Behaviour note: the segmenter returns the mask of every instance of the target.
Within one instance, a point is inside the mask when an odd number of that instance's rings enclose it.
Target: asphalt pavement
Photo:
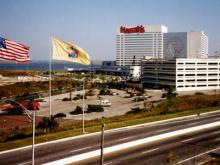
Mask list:
[[[184,118],[173,120],[164,121],[151,124],[142,125],[134,127],[128,127],[120,129],[110,130],[105,132],[105,147],[107,147],[148,137],[160,134],[177,130],[214,122],[220,120],[220,112],[216,112],[205,115],[196,116],[188,118]],[[35,149],[35,164],[40,164],[49,162],[75,155],[99,149],[100,147],[100,132],[91,134],[80,136],[63,140],[55,141],[49,143],[37,145]],[[125,160],[129,164],[134,164],[133,161],[137,161],[141,164],[145,162],[145,161],[150,162],[150,160],[146,159],[144,155],[156,153],[158,152],[161,159],[157,158],[156,159],[156,155],[150,156],[151,162],[156,164],[157,160],[167,160],[163,158],[167,156],[168,152],[173,150],[172,146],[176,146],[174,144],[178,143],[177,148],[179,147],[181,151],[185,146],[189,147],[189,145],[181,142],[178,138],[182,138],[182,140],[187,140],[187,136],[183,136],[172,139],[166,139],[170,141],[164,141],[163,147],[157,147],[157,143],[152,143],[152,148],[149,148],[149,146],[141,145],[143,148],[134,148],[136,152],[132,151],[123,155],[124,151],[122,152],[116,152],[112,154],[106,155],[106,161],[110,163],[120,164],[121,160]],[[31,146],[22,148],[15,150],[3,152],[0,152],[0,164],[8,164],[6,165],[15,164],[31,164]],[[217,131],[215,130],[210,130],[205,139],[210,139],[209,134],[212,134],[220,137],[218,133],[212,133]],[[96,164],[98,159],[94,158],[93,161],[89,160],[89,162],[80,162],[83,164],[90,164],[88,163]],[[134,155],[142,155],[142,157],[138,157],[138,161]],[[190,139],[197,135],[189,135]],[[179,156],[177,157],[186,158],[183,156]],[[217,142],[219,141],[214,139],[212,140]],[[212,146],[218,146],[218,142],[217,144]],[[124,156],[130,154],[132,156]],[[130,161],[130,159],[134,157],[135,158]],[[129,162],[125,159],[129,158]],[[176,154],[180,151],[175,151]],[[143,152],[146,154],[139,154]],[[120,161],[118,162],[118,158]],[[203,142],[204,140],[200,141]]]
[[[190,165],[201,164],[211,160],[211,156],[208,153],[220,150],[220,127],[206,131],[202,131],[198,133],[194,133],[183,136],[177,138],[173,138],[149,144],[143,145],[137,147],[131,148],[118,152],[113,152],[115,153],[105,155],[104,160],[104,164],[107,165],[160,165],[173,164]],[[89,159],[85,160],[78,163],[73,164],[94,165],[98,165],[100,161],[100,157],[95,157],[97,158]]]

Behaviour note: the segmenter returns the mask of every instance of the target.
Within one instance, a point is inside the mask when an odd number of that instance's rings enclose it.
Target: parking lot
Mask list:
[[[131,101],[135,98],[126,98],[130,95],[125,92],[127,91],[121,90],[112,89],[112,92],[118,93],[118,95],[110,95],[100,96],[104,99],[108,99],[110,101],[112,105],[109,107],[104,107],[104,112],[95,112],[87,114],[85,112],[85,119],[87,120],[99,118],[104,117],[110,117],[115,116],[122,115],[131,110],[131,108],[135,108],[138,107],[143,108],[144,104],[144,101],[139,101],[137,102]],[[67,119],[74,119],[79,120],[83,119],[81,114],[77,115],[73,115],[69,114],[69,112],[74,111],[77,105],[78,106],[83,106],[83,101],[82,99],[78,100],[66,101],[62,101],[63,98],[68,97],[69,97],[69,93],[65,93],[67,94],[55,95],[57,96],[52,96],[51,101],[52,99],[52,114],[54,115],[58,113],[65,113]],[[42,116],[49,115],[49,98],[47,97],[43,99],[46,101],[41,103],[41,108],[39,112],[36,114]],[[147,89],[146,94],[151,97],[147,99],[148,102],[160,99],[161,95],[161,91],[159,90],[148,90]],[[87,96],[87,99],[85,99],[85,111],[88,106],[88,104],[96,104],[96,100],[99,98],[97,96],[99,92],[96,88],[94,96]],[[72,92],[73,97],[77,95],[78,94],[82,94],[82,91]]]

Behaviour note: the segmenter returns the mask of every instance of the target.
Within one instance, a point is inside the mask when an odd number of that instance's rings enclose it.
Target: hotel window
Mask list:
[[[185,76],[195,76],[195,74],[185,74]]]
[[[197,70],[206,70],[206,68],[197,68]]]
[[[219,68],[208,68],[208,70],[217,70]]]
[[[185,68],[185,70],[195,70],[195,68]]]
[[[207,80],[205,79],[199,79],[196,81],[201,82],[203,82]]]
[[[205,87],[207,85],[197,85],[197,87]]]

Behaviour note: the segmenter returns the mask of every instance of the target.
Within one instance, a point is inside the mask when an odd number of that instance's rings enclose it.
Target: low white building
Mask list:
[[[220,89],[220,59],[196,59],[178,58],[180,59],[168,60],[162,60],[150,59],[142,61],[142,82],[144,86],[159,87],[173,87],[177,91],[192,91],[211,90],[215,90]]]
[[[141,76],[141,66],[130,66],[129,69],[129,75],[130,79],[135,81],[139,81]]]

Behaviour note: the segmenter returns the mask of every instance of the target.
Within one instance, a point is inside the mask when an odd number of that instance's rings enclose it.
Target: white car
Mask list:
[[[110,104],[109,100],[105,99],[98,99],[100,100],[96,100],[96,105],[102,105],[104,107],[110,107],[111,106],[111,102]]]

